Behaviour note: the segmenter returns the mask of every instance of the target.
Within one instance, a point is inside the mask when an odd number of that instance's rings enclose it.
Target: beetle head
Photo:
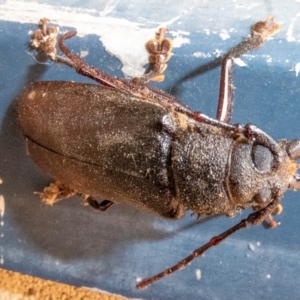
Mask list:
[[[298,167],[296,160],[300,158],[300,140],[293,140],[289,142],[282,140],[277,143],[280,147],[279,162],[275,163],[274,155],[267,147],[248,141],[238,142],[235,146],[232,153],[227,183],[227,189],[230,195],[231,199],[235,204],[237,208],[245,208],[251,206],[257,208],[264,207],[273,200],[274,191],[277,190],[281,197],[287,189],[297,190],[300,189],[300,178],[297,173]]]

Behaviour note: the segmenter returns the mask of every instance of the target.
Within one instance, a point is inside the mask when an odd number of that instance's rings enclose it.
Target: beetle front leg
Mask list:
[[[263,46],[264,40],[277,33],[281,28],[280,24],[273,22],[273,17],[269,16],[265,21],[258,22],[251,27],[251,37],[245,40],[235,47],[229,50],[229,51],[224,57],[222,61],[221,71],[220,86],[219,100],[218,105],[217,114],[216,118],[223,122],[229,123],[231,119],[234,99],[233,98],[234,85],[233,80],[233,73],[234,59],[239,57],[247,52],[251,51],[262,46]]]
[[[55,46],[56,44],[58,32],[58,28],[51,26],[47,27],[48,19],[44,18],[39,21],[43,29],[39,29],[34,32],[31,38],[32,46],[36,48],[46,55],[47,57],[56,62],[62,63],[70,67],[75,69],[77,73],[90,78],[103,85],[114,88],[122,92],[145,99],[155,101],[167,107],[174,105],[176,110],[184,113],[193,114],[192,110],[176,101],[174,97],[161,91],[147,87],[144,83],[150,80],[157,80],[163,76],[162,74],[166,67],[166,62],[169,58],[172,47],[172,43],[170,39],[163,37],[164,32],[160,30],[159,45],[157,48],[161,55],[157,54],[159,59],[155,65],[155,67],[158,71],[145,76],[145,78],[135,78],[129,81],[110,76],[98,69],[88,66],[78,55],[74,54],[64,45],[64,41],[73,37],[76,35],[76,31],[68,32],[61,36],[58,42],[59,47],[65,56],[61,56],[57,55]],[[152,48],[152,52],[154,53],[156,48]]]
[[[58,42],[59,46],[62,51],[66,56],[57,55],[57,51],[56,46],[57,42],[57,38],[59,30],[58,27],[52,26],[46,26],[50,19],[43,18],[38,22],[41,28],[37,30],[32,34],[31,39],[31,45],[35,48],[40,51],[50,59],[55,62],[62,63],[74,69],[79,73],[94,79],[100,83],[107,86],[114,87],[118,87],[122,88],[124,84],[121,80],[112,77],[107,75],[103,72],[94,68],[90,67],[78,56],[71,53],[64,44],[64,41],[75,36],[77,32],[76,31],[68,32],[62,36],[60,38]],[[125,89],[127,88],[125,85]]]

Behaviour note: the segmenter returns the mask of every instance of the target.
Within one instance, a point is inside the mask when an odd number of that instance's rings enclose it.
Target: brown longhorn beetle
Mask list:
[[[271,227],[278,225],[271,215],[282,211],[280,201],[287,189],[300,190],[300,179],[297,173],[298,165],[296,161],[300,156],[300,139],[276,141],[254,125],[230,125],[233,105],[233,72],[234,60],[247,52],[262,46],[265,40],[280,30],[280,25],[269,16],[265,21],[258,22],[251,27],[251,36],[229,51],[222,59],[219,103],[215,119],[194,111],[170,95],[145,85],[151,80],[162,81],[172,47],[172,40],[165,37],[166,29],[160,29],[156,38],[146,43],[154,69],[142,77],[125,80],[112,77],[93,67],[88,66],[78,55],[71,53],[63,42],[76,35],[75,31],[66,33],[59,38],[59,47],[65,56],[56,55],[57,27],[47,27],[47,19],[41,19],[42,28],[32,34],[32,44],[54,61],[65,64],[83,75],[93,79],[102,85],[85,84],[74,82],[37,82],[23,89],[18,101],[18,116],[20,126],[26,138],[28,151],[33,160],[57,181],[39,194],[46,203],[51,204],[60,199],[76,194],[93,207],[104,211],[114,203],[124,202],[163,217],[175,220],[183,218],[187,209],[199,215],[226,215],[231,217],[241,210],[252,206],[254,212],[235,226],[216,236],[175,265],[154,276],[143,280],[137,284],[137,289],[142,289],[168,275],[187,266],[191,261],[239,230],[268,220]]]

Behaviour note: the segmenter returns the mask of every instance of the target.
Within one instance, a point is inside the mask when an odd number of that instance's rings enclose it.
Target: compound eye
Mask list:
[[[259,145],[253,145],[252,152],[251,154],[254,165],[257,170],[258,171],[262,173],[270,171],[273,165],[274,157],[270,150],[267,148],[263,146]]]
[[[261,190],[260,189],[259,193],[256,194],[253,198],[254,201],[259,204],[266,204],[270,201],[271,197],[271,191],[269,189],[265,188]]]

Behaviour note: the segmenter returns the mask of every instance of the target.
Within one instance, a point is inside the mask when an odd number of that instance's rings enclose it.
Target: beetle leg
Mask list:
[[[234,59],[239,57],[247,52],[251,51],[262,46],[263,46],[264,40],[277,33],[281,28],[280,24],[273,22],[273,17],[269,16],[265,21],[258,22],[251,27],[251,37],[245,40],[235,47],[229,50],[229,51],[225,56],[222,61],[221,71],[219,100],[218,105],[217,114],[216,118],[223,122],[229,123],[231,119],[232,114],[233,102],[234,101],[233,96],[234,87],[233,80],[233,73]]]
[[[112,77],[97,69],[93,67],[88,66],[80,57],[76,55],[71,53],[69,49],[64,45],[64,41],[76,35],[76,31],[68,32],[61,36],[59,40],[59,46],[61,50],[72,62],[77,73],[90,78],[103,85],[115,88],[125,93],[133,95],[141,98],[142,99],[147,99],[147,101],[156,101],[167,107],[174,106],[176,110],[186,114],[193,117],[193,111],[189,108],[178,101],[172,96],[161,91],[153,89],[148,87],[138,80],[128,81],[113,77]]]
[[[66,199],[75,195],[79,196],[79,197],[83,198],[84,202],[90,205],[94,208],[98,210],[104,211],[114,204],[115,203],[109,200],[103,200],[100,204],[97,200],[92,197],[88,195],[76,192],[58,181],[54,182],[56,183],[51,183],[48,187],[44,188],[43,192],[34,192],[34,193],[39,195],[43,202],[47,204],[52,206],[54,204],[64,199]]]
[[[233,81],[233,68],[234,62],[232,58],[227,56],[223,58],[222,63],[221,69],[220,88],[218,106],[216,119],[228,123],[230,122],[232,115],[233,104],[234,100],[233,95],[234,86]]]
[[[83,69],[88,67],[80,57],[71,53],[66,47],[63,43],[64,40],[72,37],[76,35],[76,31],[68,32],[59,38],[59,46],[62,51],[67,57],[57,55],[56,45],[57,41],[57,37],[59,30],[57,27],[51,26],[46,26],[50,19],[42,18],[39,23],[42,28],[37,30],[32,34],[31,39],[31,45],[39,50],[52,60],[56,62],[65,64],[75,69],[80,74],[79,70]],[[100,74],[102,80],[99,82],[108,86],[115,86],[111,84],[115,79],[98,70],[98,78]],[[92,79],[98,80],[96,79],[92,77]],[[94,69],[93,67],[89,69]]]
[[[136,286],[137,289],[143,289],[166,276],[170,275],[176,271],[183,269],[193,260],[198,257],[202,255],[209,249],[213,247],[218,245],[228,237],[239,230],[250,226],[257,225],[261,224],[274,210],[280,202],[279,192],[277,189],[273,194],[273,201],[264,208],[252,213],[245,219],[244,219],[237,224],[226,231],[218,235],[213,237],[209,242],[197,249],[190,255],[185,258],[173,266],[154,276],[145,279],[138,283]]]
[[[34,192],[34,193],[39,195],[43,202],[47,204],[52,206],[54,204],[62,200],[70,197],[76,194],[75,191],[69,188],[65,185],[61,183],[58,181],[54,182],[56,183],[51,183],[48,187],[44,188],[43,192]]]
[[[186,113],[192,116],[193,114],[192,110],[178,101],[176,101],[174,97],[159,90],[148,87],[143,84],[143,79],[141,80],[135,78],[131,81],[124,80],[110,76],[99,70],[93,67],[88,66],[78,55],[72,54],[64,44],[64,40],[71,38],[76,35],[76,31],[68,32],[61,36],[58,43],[60,49],[66,56],[60,56],[56,54],[56,50],[55,48],[58,29],[54,27],[57,31],[55,36],[52,36],[53,40],[49,39],[49,35],[45,30],[48,19],[43,19],[39,22],[43,25],[43,29],[37,29],[32,36],[32,46],[40,50],[52,60],[66,65],[75,69],[77,73],[90,78],[103,85],[115,88],[125,93],[133,95],[145,99],[159,102],[163,105],[168,106],[173,105],[175,109],[181,112]],[[48,41],[52,48],[47,47],[44,43]],[[167,59],[164,60],[166,63]]]

